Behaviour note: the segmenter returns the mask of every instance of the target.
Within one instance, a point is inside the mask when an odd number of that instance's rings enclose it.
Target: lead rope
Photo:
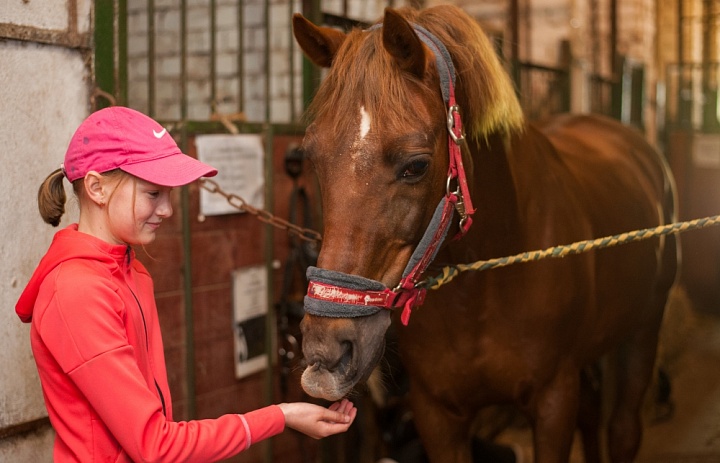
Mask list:
[[[477,261],[470,264],[461,264],[444,267],[439,275],[435,277],[429,277],[417,284],[428,289],[437,289],[451,281],[461,273],[470,270],[479,271],[506,266],[517,263],[535,261],[547,258],[560,258],[570,255],[583,253],[595,249],[606,248],[669,234],[704,228],[720,224],[720,215],[717,215],[683,222],[679,222],[656,227],[643,229],[595,239],[576,242],[571,244],[552,247],[542,250],[525,252],[511,256]]]

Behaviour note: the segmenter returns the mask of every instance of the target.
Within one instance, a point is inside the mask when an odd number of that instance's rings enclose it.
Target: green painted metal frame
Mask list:
[[[126,16],[117,14],[118,11],[125,11],[127,7],[126,0],[96,0],[94,4],[95,23],[93,29],[94,51],[92,64],[93,80],[96,87],[114,96],[116,104],[125,105],[127,101],[127,27]],[[109,102],[105,101],[101,103],[97,103],[95,109],[109,106]]]

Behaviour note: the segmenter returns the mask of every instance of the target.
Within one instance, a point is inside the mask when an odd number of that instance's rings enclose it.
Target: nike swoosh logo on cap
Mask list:
[[[166,133],[166,129],[164,127],[163,130],[160,132],[156,132],[153,128],[153,133],[156,138],[159,139]]]

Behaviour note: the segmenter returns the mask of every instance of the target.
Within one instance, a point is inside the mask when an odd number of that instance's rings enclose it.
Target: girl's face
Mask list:
[[[153,242],[156,236],[156,231],[163,219],[170,217],[173,212],[170,197],[171,187],[160,186],[126,174],[118,183],[107,205],[108,209],[108,230],[113,241],[117,244],[145,245]]]

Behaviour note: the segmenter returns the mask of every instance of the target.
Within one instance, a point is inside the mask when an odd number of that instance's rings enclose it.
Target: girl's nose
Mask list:
[[[173,210],[170,198],[170,194],[165,194],[163,201],[161,201],[156,212],[159,217],[166,218],[172,216]]]

